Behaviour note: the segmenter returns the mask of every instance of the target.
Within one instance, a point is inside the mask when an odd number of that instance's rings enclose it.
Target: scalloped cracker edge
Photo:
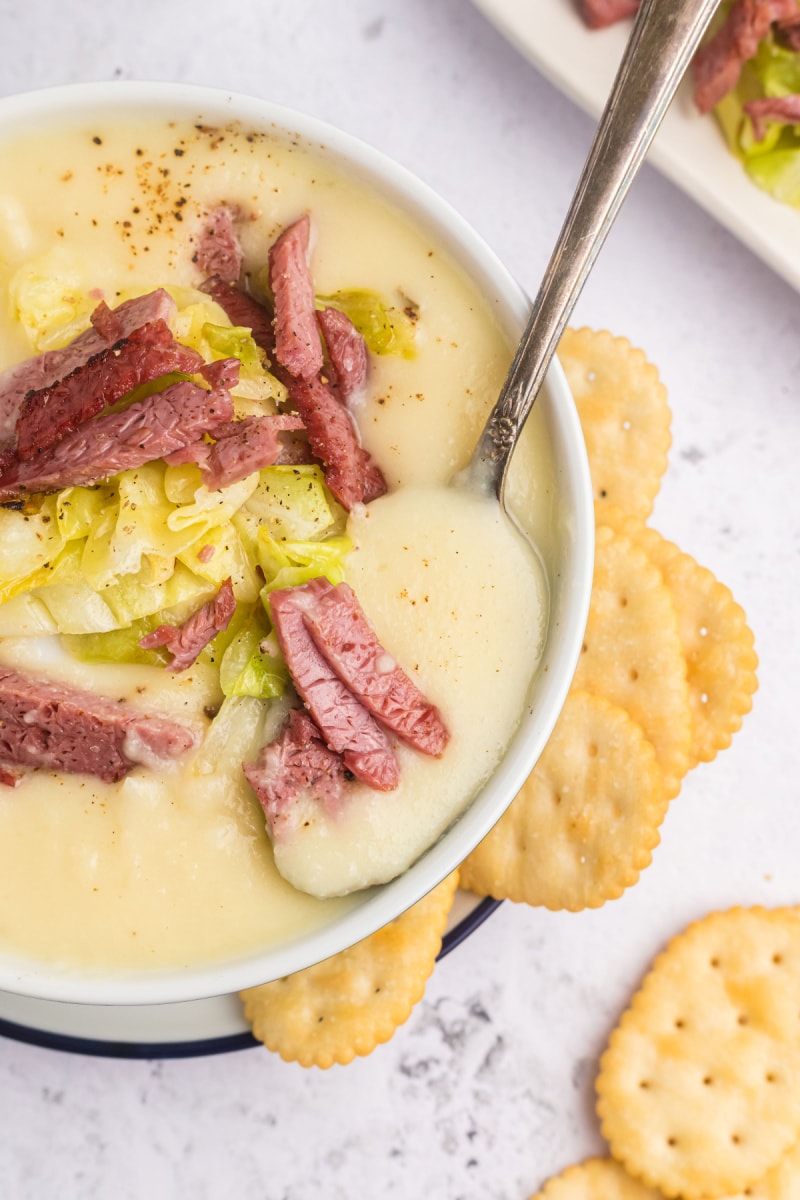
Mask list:
[[[458,883],[457,870],[407,911],[375,933],[329,959],[282,979],[241,992],[245,1015],[256,1038],[287,1061],[325,1069],[371,1053],[376,1046],[389,1040],[423,995],[438,954]]]
[[[597,1079],[598,1115],[612,1154],[635,1176],[669,1196],[692,1200],[734,1196],[762,1180],[796,1144],[800,1135],[800,919],[793,909],[736,908],[704,917],[674,939],[656,961],[610,1039]]]
[[[671,416],[665,388],[654,365],[625,338],[615,337],[609,332],[583,328],[565,330],[557,352],[574,398],[586,442],[595,499],[603,499],[619,505],[644,519],[650,514],[666,468],[671,440],[670,426]]]

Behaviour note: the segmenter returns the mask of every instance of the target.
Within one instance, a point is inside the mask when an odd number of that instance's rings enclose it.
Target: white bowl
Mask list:
[[[551,611],[542,660],[533,682],[524,716],[500,766],[460,819],[410,868],[390,883],[364,893],[357,906],[328,925],[289,944],[230,961],[172,971],[87,973],[0,956],[0,990],[50,1000],[91,1004],[158,1004],[221,995],[286,975],[336,953],[378,929],[417,901],[457,866],[499,819],[534,765],[548,739],[565,700],[581,648],[591,590],[594,531],[591,483],[582,432],[563,372],[555,362],[537,404],[537,417],[555,463],[557,492],[552,512],[559,531],[557,559],[547,561]],[[288,131],[379,191],[426,229],[464,267],[494,304],[501,324],[516,341],[528,317],[529,299],[479,236],[430,188],[378,151],[320,121],[263,100],[205,88],[171,84],[119,82],[54,88],[0,99],[0,137],[18,136],[65,121],[136,114],[146,118],[201,120],[212,125],[237,120],[249,127],[272,132]]]

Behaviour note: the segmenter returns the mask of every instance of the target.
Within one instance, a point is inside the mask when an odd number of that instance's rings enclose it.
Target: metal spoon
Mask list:
[[[643,0],[628,44],[567,215],[510,370],[471,459],[459,480],[496,494],[502,505],[509,461],[574,306],[614,220],[685,71],[720,0]]]

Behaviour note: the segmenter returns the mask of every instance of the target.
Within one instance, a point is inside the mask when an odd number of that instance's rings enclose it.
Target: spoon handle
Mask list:
[[[629,41],[575,193],[516,354],[498,400],[490,416],[466,472],[501,498],[508,462],[578,296],[683,75],[718,4],[718,0],[643,0]]]

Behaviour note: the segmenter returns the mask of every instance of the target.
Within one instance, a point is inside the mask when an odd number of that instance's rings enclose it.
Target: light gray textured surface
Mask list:
[[[74,1057],[0,1041],[0,1195],[6,1200],[237,1196],[243,1200],[342,1200],[361,1195],[525,1200],[549,1174],[602,1147],[592,1107],[597,1054],[651,957],[683,924],[716,906],[795,903],[800,826],[796,721],[800,667],[796,616],[800,579],[800,513],[796,485],[800,444],[798,296],[668,183],[647,169],[637,182],[579,307],[575,320],[625,334],[660,366],[673,408],[674,449],[652,522],[726,582],[748,612],[758,640],[761,687],[754,710],[728,752],[690,776],[667,818],[653,864],[633,891],[603,910],[570,917],[506,905],[435,972],[424,1001],[390,1043],[349,1068],[304,1072],[256,1050],[197,1060],[144,1063]],[[481,232],[529,290],[537,284],[590,139],[591,122],[553,91],[465,0],[244,0],[226,7],[203,0],[133,0],[125,6],[0,0],[3,59],[0,93],[88,79],[159,78],[217,85],[268,97],[328,119],[398,158],[443,193]]]

